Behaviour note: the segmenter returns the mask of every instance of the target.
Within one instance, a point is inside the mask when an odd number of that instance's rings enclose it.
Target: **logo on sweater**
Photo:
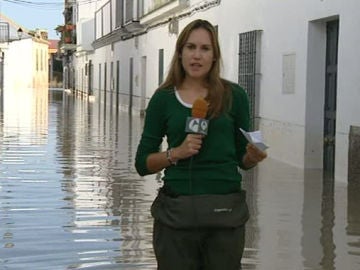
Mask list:
[[[233,209],[231,208],[215,208],[212,210],[216,213],[227,212],[230,212],[228,213],[232,212]]]

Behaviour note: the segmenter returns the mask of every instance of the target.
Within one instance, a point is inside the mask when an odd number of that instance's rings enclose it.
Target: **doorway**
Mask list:
[[[304,167],[307,169],[322,169],[326,175],[332,179],[334,177],[335,159],[335,139],[336,129],[337,67],[338,40],[339,32],[339,16],[334,16],[329,18],[322,18],[314,21],[310,21],[308,27],[307,75],[306,90],[306,109],[305,113],[306,117],[305,132],[305,146]]]

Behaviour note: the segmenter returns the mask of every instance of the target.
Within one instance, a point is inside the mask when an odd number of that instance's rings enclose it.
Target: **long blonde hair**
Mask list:
[[[228,108],[231,96],[229,84],[223,79],[220,76],[221,53],[216,31],[212,24],[206,20],[198,19],[188,24],[181,32],[177,40],[174,54],[171,63],[169,71],[165,80],[159,87],[158,90],[175,86],[175,87],[179,88],[185,79],[185,73],[180,56],[184,46],[193,30],[201,28],[207,31],[210,35],[213,52],[214,61],[206,79],[208,94],[206,98],[209,104],[209,111],[208,115],[212,118],[217,116]]]

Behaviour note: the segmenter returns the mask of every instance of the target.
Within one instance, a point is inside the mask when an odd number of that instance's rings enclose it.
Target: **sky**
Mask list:
[[[56,26],[64,24],[64,19],[63,15],[64,7],[64,0],[0,0],[0,12],[6,16],[11,19],[16,23],[30,30],[35,30],[36,28],[48,30],[48,39],[60,39],[60,36],[57,35],[55,30]]]

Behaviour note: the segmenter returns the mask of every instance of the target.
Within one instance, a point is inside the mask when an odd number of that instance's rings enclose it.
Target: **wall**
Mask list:
[[[260,56],[260,93],[259,106],[260,126],[266,141],[270,146],[268,152],[271,157],[301,168],[322,168],[324,86],[326,26],[326,22],[335,19],[340,21],[338,59],[336,151],[336,162],[335,175],[337,180],[346,182],[347,174],[348,135],[350,125],[360,125],[360,107],[358,107],[360,78],[356,73],[360,66],[358,47],[360,36],[355,34],[360,25],[360,20],[355,11],[360,8],[360,2],[356,0],[348,0],[346,5],[334,0],[275,1],[259,0],[246,0],[242,1],[221,1],[221,5],[210,8],[193,10],[206,1],[191,1],[188,8],[173,15],[192,10],[191,16],[184,16],[179,19],[179,31],[191,20],[198,18],[207,19],[218,26],[220,43],[223,55],[223,76],[236,82],[238,74],[238,41],[240,33],[256,30],[262,30]],[[98,78],[98,63],[106,63],[120,61],[120,91],[122,95],[121,105],[125,110],[131,99],[135,113],[143,110],[141,98],[149,99],[158,85],[158,50],[164,48],[164,67],[166,72],[172,56],[177,35],[168,33],[168,24],[160,24],[156,27],[149,29],[147,33],[134,38],[113,43],[113,53],[110,45],[97,49],[90,57],[94,62],[94,88],[98,87],[98,80],[102,80],[102,86],[105,78]],[[146,97],[143,97],[141,63],[146,56]],[[132,97],[129,97],[130,78],[129,63],[130,56],[133,58]],[[293,76],[290,82],[284,81],[289,75]],[[108,66],[108,77],[111,70]]]
[[[8,49],[5,53],[5,83],[4,87],[9,89],[16,88],[38,88],[48,87],[48,45],[46,41],[39,42],[29,38],[9,43]]]

